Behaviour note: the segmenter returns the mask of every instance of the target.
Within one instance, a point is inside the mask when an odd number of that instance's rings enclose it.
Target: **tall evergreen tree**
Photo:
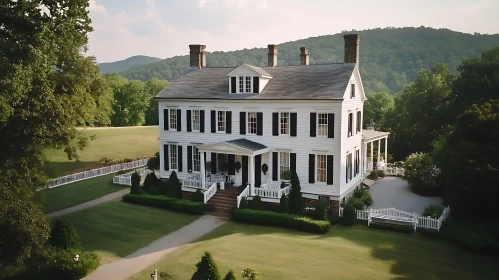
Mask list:
[[[297,173],[293,171],[291,179],[291,191],[289,197],[290,199],[289,204],[290,212],[293,214],[302,214],[303,212],[304,205],[301,190],[300,182]]]
[[[209,252],[205,252],[204,256],[201,258],[200,262],[196,265],[197,269],[195,273],[193,275],[191,279],[194,280],[219,280],[221,279],[217,266],[210,253]]]

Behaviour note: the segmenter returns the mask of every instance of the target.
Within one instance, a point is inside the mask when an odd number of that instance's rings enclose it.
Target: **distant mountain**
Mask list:
[[[163,59],[159,58],[146,56],[138,55],[119,61],[107,63],[99,63],[98,65],[100,69],[101,74],[108,73],[117,73],[125,71],[135,66],[161,61]]]
[[[343,54],[344,48],[343,33],[360,33],[360,65],[364,86],[367,92],[379,92],[383,91],[394,93],[401,91],[407,84],[415,79],[417,72],[440,62],[447,63],[452,70],[456,70],[464,59],[478,54],[487,48],[499,45],[499,34],[492,35],[470,34],[457,32],[446,29],[437,29],[422,27],[414,28],[408,27],[404,28],[380,28],[368,30],[347,32],[311,38],[279,44],[278,65],[295,65],[299,64],[300,47],[307,47],[310,52],[310,64],[343,62]],[[162,79],[172,80],[185,71],[189,66],[188,56],[177,56],[157,62],[144,65],[136,66],[120,73],[127,78],[145,80],[155,77]],[[243,62],[258,66],[266,66],[267,60],[267,48],[254,48],[228,52],[212,52],[207,54],[207,66],[236,66]],[[211,50],[209,44],[206,50]],[[189,47],[186,45],[186,54]]]

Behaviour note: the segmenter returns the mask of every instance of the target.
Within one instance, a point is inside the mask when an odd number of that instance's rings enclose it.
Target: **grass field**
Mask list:
[[[222,277],[231,269],[235,272],[237,279],[241,279],[240,274],[243,269],[249,267],[260,273],[259,279],[470,279],[495,279],[499,272],[496,260],[465,252],[458,248],[443,241],[430,239],[414,234],[401,233],[369,228],[362,225],[351,227],[333,226],[330,232],[323,236],[276,228],[239,224],[228,222],[198,241],[184,246],[130,279],[150,279],[150,274],[156,267],[159,273],[167,274],[167,279],[190,279],[195,270],[195,265],[206,251],[211,252]]]
[[[83,245],[86,250],[95,251],[101,258],[101,264],[105,264],[134,252],[138,249],[144,247],[163,236],[172,232],[196,220],[199,216],[185,214],[167,211],[167,210],[130,204],[120,201],[114,201],[66,215],[63,217],[75,227],[81,239]]]
[[[86,130],[86,134],[96,136],[95,140],[89,142],[87,147],[82,151],[78,152],[80,157],[79,161],[69,160],[63,150],[45,150],[45,154],[49,162],[47,166],[48,173],[53,177],[66,175],[94,168],[101,167],[98,161],[104,157],[115,159],[136,158],[137,156],[150,155],[159,151],[159,130],[158,126],[149,126],[145,127],[90,128]]]
[[[86,202],[96,199],[110,193],[121,190],[125,188],[129,188],[128,186],[112,184],[113,173],[112,174],[102,176],[74,183],[47,190],[41,192],[44,197],[44,209],[46,213],[50,213],[59,210],[67,208]]]

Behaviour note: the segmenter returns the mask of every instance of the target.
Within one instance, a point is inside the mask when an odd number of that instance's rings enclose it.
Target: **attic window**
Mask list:
[[[355,98],[355,84],[351,84],[351,98]]]
[[[246,76],[245,79],[245,92],[247,93],[251,93],[251,78],[250,76]]]
[[[241,76],[239,78],[239,92],[242,93],[244,92],[244,78],[245,77]]]

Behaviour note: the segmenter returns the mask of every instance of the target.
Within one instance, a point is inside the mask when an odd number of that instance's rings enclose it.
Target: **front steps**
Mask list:
[[[238,194],[233,192],[230,192],[222,190],[218,190],[215,194],[208,202],[214,204],[216,209],[216,212],[229,213],[231,213],[230,212],[232,208],[237,207],[237,198]]]

